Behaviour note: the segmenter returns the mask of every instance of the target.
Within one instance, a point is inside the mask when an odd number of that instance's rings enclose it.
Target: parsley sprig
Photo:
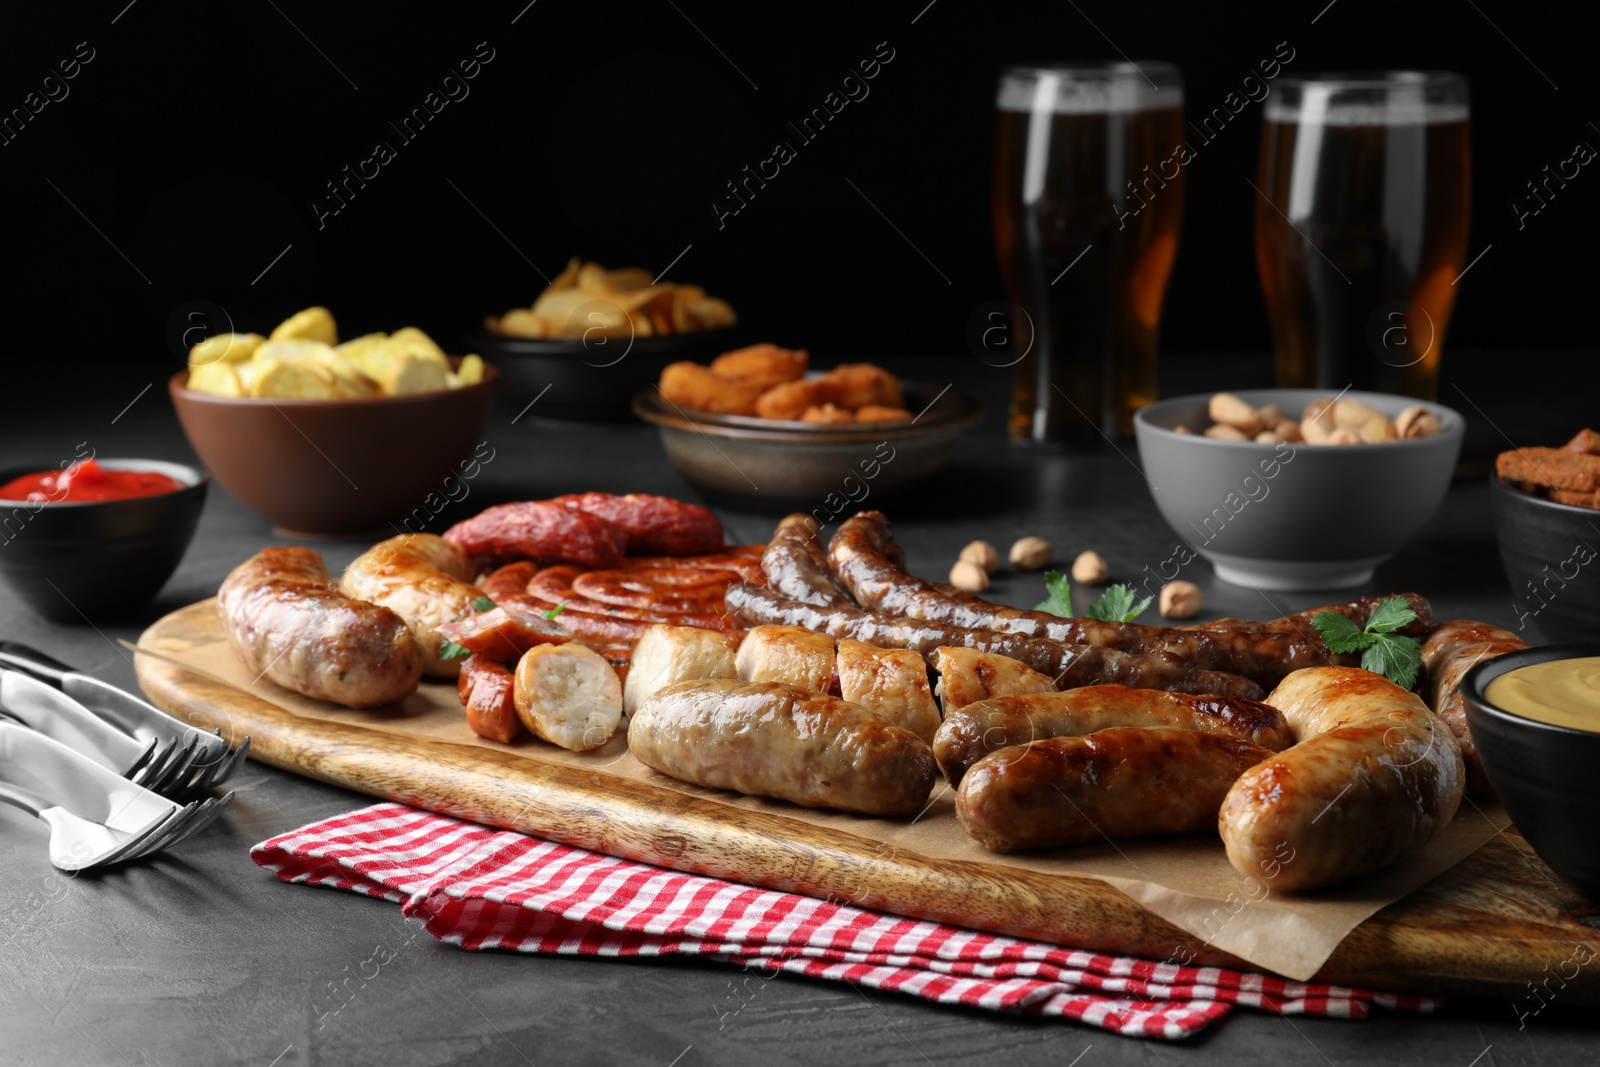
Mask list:
[[[1409,690],[1415,683],[1420,665],[1420,643],[1414,638],[1396,633],[1418,617],[1403,597],[1391,596],[1380,600],[1372,611],[1364,629],[1343,614],[1329,610],[1315,615],[1313,622],[1322,635],[1329,650],[1338,654],[1362,652],[1361,668],[1381,675]]]
[[[1093,604],[1086,609],[1085,616],[1099,621],[1130,622],[1150,607],[1154,597],[1147,597],[1142,601],[1135,603],[1136,594],[1133,588],[1124,584],[1110,586]],[[1045,582],[1049,596],[1033,609],[1065,617],[1073,617],[1069,580],[1066,575],[1053,571],[1046,571]]]

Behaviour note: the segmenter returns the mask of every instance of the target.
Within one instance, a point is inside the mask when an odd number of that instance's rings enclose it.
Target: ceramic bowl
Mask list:
[[[1206,413],[1211,394],[1186,396],[1149,405],[1134,416],[1142,463],[1158,510],[1181,538],[1212,563],[1219,579],[1264,590],[1336,589],[1369,582],[1377,566],[1412,541],[1439,507],[1449,486],[1464,436],[1464,419],[1453,409],[1407,397],[1348,391],[1341,395],[1363,401],[1392,417],[1418,403],[1440,419],[1441,433],[1413,440],[1341,446],[1262,443],[1209,438],[1198,431],[1211,423]],[[1311,401],[1330,396],[1324,389],[1273,389],[1238,392],[1239,397],[1257,407],[1275,403],[1288,417],[1297,417]],[[1177,426],[1188,426],[1194,433],[1177,433]]]
[[[1527,494],[1490,474],[1490,497],[1501,559],[1512,591],[1512,605],[1520,622],[1530,622],[1547,640],[1562,641],[1600,640],[1600,532],[1600,511],[1558,503]]]

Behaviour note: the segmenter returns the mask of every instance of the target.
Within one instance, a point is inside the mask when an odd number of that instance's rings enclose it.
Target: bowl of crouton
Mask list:
[[[169,380],[169,394],[189,442],[217,483],[229,494],[290,536],[339,537],[404,527],[416,515],[426,521],[458,480],[470,479],[484,460],[483,434],[498,373],[476,356],[448,356],[424,333],[414,327],[340,342],[332,316],[322,307],[292,315],[266,338],[255,334],[217,334],[191,348],[188,368]]]
[[[826,370],[812,368],[807,351],[760,344],[725,353],[706,365],[682,361],[665,366],[656,384],[639,391],[633,401],[634,414],[658,427],[668,458],[709,500],[757,510],[807,510],[835,514],[867,497],[884,498],[925,484],[950,465],[960,433],[981,419],[981,405],[947,385],[901,380],[884,368],[868,363],[845,363]]]

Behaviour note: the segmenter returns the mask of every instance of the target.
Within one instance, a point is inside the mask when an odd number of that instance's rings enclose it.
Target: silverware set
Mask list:
[[[210,734],[170,716],[141,699],[16,642],[0,641],[0,801],[20,806],[50,826],[50,859],[59,870],[80,871],[149,856],[199,832],[229,805],[234,793],[193,800],[228,779],[247,756],[249,737],[232,750],[218,730]]]

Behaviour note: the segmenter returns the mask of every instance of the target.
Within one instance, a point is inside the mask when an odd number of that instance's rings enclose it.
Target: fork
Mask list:
[[[63,871],[77,872],[143,857],[166,848],[200,831],[229,805],[234,793],[180,806],[96,764],[61,743],[24,727],[0,722],[0,801],[14,804],[41,819],[50,829],[49,853],[52,864]]]
[[[249,737],[243,738],[231,752],[219,729],[208,733],[169,715],[145,701],[106,682],[80,672],[42,652],[16,641],[4,640],[0,642],[0,666],[23,670],[57,688],[121,732],[142,742],[156,740],[165,752],[177,742],[187,740],[183,759],[165,762],[161,790],[170,794],[211,789],[229,778],[246,757],[249,749]]]
[[[0,666],[0,716],[12,719],[76,750],[96,763],[152,791],[171,795],[186,792],[193,775],[190,763],[195,744],[192,738],[184,744],[177,737],[164,742],[153,737],[143,743],[115,729],[70,697],[34,677]]]

